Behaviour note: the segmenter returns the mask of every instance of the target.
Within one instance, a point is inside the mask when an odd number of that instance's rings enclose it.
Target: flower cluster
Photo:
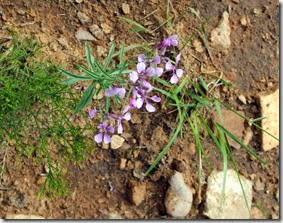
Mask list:
[[[123,129],[122,124],[123,120],[129,121],[131,117],[130,109],[141,109],[145,105],[146,110],[149,112],[155,112],[156,108],[152,104],[153,102],[157,103],[161,103],[161,98],[153,94],[154,89],[150,82],[150,80],[153,76],[160,77],[165,74],[171,74],[170,83],[172,84],[176,84],[183,74],[183,70],[177,68],[179,62],[182,54],[178,54],[174,61],[170,60],[166,55],[167,50],[172,46],[178,46],[178,35],[172,35],[156,45],[157,51],[157,55],[151,58],[149,58],[142,54],[138,56],[138,62],[136,66],[136,70],[131,72],[129,76],[129,82],[132,86],[131,98],[128,104],[121,111],[120,115],[114,114],[105,114],[103,123],[98,125],[99,133],[95,135],[94,140],[98,143],[104,142],[105,144],[112,142],[109,133],[113,134],[115,131],[114,127],[109,124],[110,119],[114,120],[117,124],[117,133],[122,135]],[[110,97],[117,96],[121,99],[125,98],[126,90],[123,86],[113,86],[105,91],[105,96]],[[89,111],[89,119],[93,119],[97,112],[95,108]]]

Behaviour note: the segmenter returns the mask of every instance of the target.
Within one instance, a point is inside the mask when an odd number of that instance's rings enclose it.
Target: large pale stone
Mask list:
[[[242,189],[237,175],[234,170],[228,169],[226,179],[225,193],[221,210],[220,205],[222,193],[223,179],[223,171],[218,172],[214,170],[208,178],[208,185],[206,195],[206,206],[205,215],[212,219],[249,219],[250,217],[249,210],[251,209],[252,197],[252,182],[248,180],[241,176],[241,180],[247,201],[249,207],[247,207]]]
[[[262,120],[262,128],[276,137],[279,138],[279,89],[277,89],[274,93],[267,95],[260,95],[259,97],[261,109],[261,116],[266,117],[266,118]],[[266,133],[262,131],[262,149],[265,151],[271,150],[273,148],[279,145],[279,141],[275,139]]]
[[[221,47],[225,49],[229,48],[229,47],[231,43],[230,39],[231,29],[229,23],[229,16],[228,12],[225,11],[222,16],[222,19],[219,24],[216,28],[212,30],[211,35],[211,41],[214,46],[216,46]]]
[[[170,186],[166,193],[165,204],[166,209],[167,213],[174,217],[178,217],[180,218],[184,217],[190,212],[192,204],[193,197],[191,189],[188,187],[184,181],[182,174],[180,172],[176,172],[169,180]]]

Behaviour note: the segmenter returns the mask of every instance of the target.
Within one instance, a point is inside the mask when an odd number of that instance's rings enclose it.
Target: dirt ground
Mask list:
[[[3,188],[15,188],[11,190],[0,190],[0,217],[4,218],[7,213],[16,213],[40,215],[49,218],[81,219],[98,218],[108,218],[111,212],[128,219],[140,218],[149,219],[172,218],[166,214],[164,203],[165,194],[169,185],[168,180],[175,169],[184,174],[186,183],[197,193],[197,155],[192,145],[194,142],[192,136],[186,131],[183,139],[178,139],[158,166],[149,176],[143,179],[139,177],[149,166],[169,140],[174,116],[168,115],[160,107],[155,114],[136,113],[134,120],[125,126],[126,142],[122,148],[117,150],[101,149],[85,161],[82,170],[71,164],[69,168],[69,179],[72,183],[70,196],[49,199],[36,197],[41,185],[40,175],[44,168],[36,165],[30,160],[23,157],[22,166],[16,164],[15,148],[11,147],[7,159],[7,171],[3,177]],[[216,27],[224,11],[230,10],[231,44],[230,49],[222,51],[211,47],[213,63],[206,51],[198,52],[192,47],[185,48],[182,54],[190,68],[186,75],[196,76],[205,71],[216,70],[223,73],[223,77],[235,84],[235,90],[220,89],[219,94],[221,98],[235,108],[244,112],[247,117],[254,118],[259,116],[259,106],[254,97],[260,92],[271,92],[279,86],[279,2],[275,0],[216,0],[212,1],[202,0],[193,2],[185,0],[172,1],[174,20],[174,29],[186,39],[192,32],[197,40],[203,41],[196,30],[201,25],[194,15],[190,12],[189,7],[196,8],[204,20],[208,20],[206,30],[208,34]],[[103,37],[91,42],[91,47],[97,59],[104,59],[111,41],[115,40],[119,46],[123,41],[127,45],[145,43],[135,33],[129,32],[128,27],[118,16],[128,17],[142,24],[152,30],[159,26],[160,18],[165,18],[166,6],[167,1],[161,0],[112,1],[108,0],[85,0],[81,2],[73,0],[20,0],[12,1],[0,0],[0,10],[2,14],[0,21],[1,27],[8,23],[22,33],[35,36],[42,44],[47,44],[44,53],[56,63],[62,63],[70,67],[78,63],[84,56],[84,43],[77,40],[75,36],[76,31],[81,27],[87,30],[94,24],[105,28]],[[267,161],[266,167],[253,159],[242,149],[234,149],[233,152],[241,174],[253,182],[253,194],[252,207],[261,207],[267,218],[275,218],[279,216],[279,202],[276,198],[276,192],[279,187],[279,149],[275,148],[267,152],[262,152],[259,132],[253,128],[254,136],[249,145],[259,155]],[[147,187],[146,197],[143,203],[137,207],[130,202],[128,185],[131,180],[146,183]],[[204,140],[203,144],[214,169],[222,170],[222,156],[209,140]],[[203,200],[199,205],[195,199],[187,219],[200,219],[207,218],[203,215],[205,184],[203,190]],[[151,43],[160,41],[162,37],[172,34],[169,29],[163,26],[156,30],[154,35],[146,34],[142,38]],[[90,18],[83,25],[77,15],[78,11],[84,13]],[[244,106],[237,98],[242,93],[250,102]],[[130,14],[125,15],[121,7],[123,2],[130,6]],[[118,168],[121,158],[128,159],[125,169]],[[244,16],[248,21],[245,27],[240,22]],[[143,19],[147,15],[155,10],[155,13]],[[206,176],[210,172],[205,168]]]

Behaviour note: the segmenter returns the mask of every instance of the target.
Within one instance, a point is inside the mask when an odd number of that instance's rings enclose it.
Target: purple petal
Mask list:
[[[131,118],[131,113],[127,112],[129,113],[126,113],[123,117],[123,119],[127,120],[128,122]]]
[[[110,114],[110,118],[111,117],[114,119],[118,119],[118,116],[115,114]]]
[[[178,64],[181,58],[181,54],[178,54],[176,57],[176,64]]]
[[[150,97],[151,100],[155,102],[160,102],[161,100],[161,98],[156,96],[154,96]]]
[[[129,103],[131,108],[136,108],[137,106],[136,100],[137,99],[133,98],[129,101],[131,102]]]
[[[176,72],[176,74],[179,78],[182,77],[183,73],[183,70],[181,69],[177,69]]]
[[[100,133],[96,135],[95,136],[94,138],[95,142],[99,143],[102,142],[103,134],[104,133]]]
[[[97,112],[96,108],[95,108],[91,110],[90,109],[88,119],[92,119],[95,115]]]
[[[152,76],[156,75],[155,74],[155,68],[151,67],[149,67],[146,71],[146,75],[151,77]]]
[[[155,73],[157,77],[160,77],[161,76],[163,72],[163,68],[156,67],[155,69]]]
[[[134,84],[139,78],[139,76],[137,72],[136,71],[132,71],[134,72],[130,73],[130,79]]]
[[[152,62],[156,64],[160,64],[161,61],[159,56],[155,56],[152,60]]]
[[[128,104],[122,111],[122,115],[124,115],[130,108],[130,106]]]
[[[162,42],[162,47],[164,47],[165,48],[170,46],[170,44],[171,40],[168,38],[164,38]]]
[[[106,129],[107,131],[113,134],[114,132],[114,128],[112,126],[108,126]]]
[[[99,124],[97,128],[100,129],[104,130],[105,129],[107,125],[106,122],[101,123],[103,124]]]
[[[145,63],[141,62],[137,64],[137,69],[138,73],[143,73],[144,72],[146,67]]]
[[[178,77],[174,74],[173,74],[170,80],[171,85],[172,84],[176,84],[178,81]]]
[[[136,106],[139,110],[141,108],[144,102],[142,98],[138,98],[136,101]]]
[[[111,138],[108,134],[105,133],[104,136],[104,143],[106,144],[110,143],[112,139]]]
[[[118,122],[118,131],[117,129],[118,134],[122,134],[123,130],[122,124],[121,121],[122,120],[118,120],[117,124]]]
[[[178,44],[178,39],[177,41],[178,37],[177,35],[173,35],[169,37],[170,41],[170,45],[175,46],[179,45]]]
[[[152,88],[151,84],[145,80],[143,80],[142,84],[143,82],[143,87],[147,90]]]
[[[138,57],[138,62],[143,62],[147,59],[146,58],[144,54],[140,54]]]
[[[115,87],[114,87],[107,89],[105,92],[105,96],[110,97],[116,94],[117,94],[117,88]]]
[[[117,88],[117,94],[122,100],[125,96],[126,91],[125,88]]]
[[[177,40],[178,39],[178,35],[176,34],[173,35],[168,38],[171,40]]]
[[[146,103],[146,108],[148,112],[154,112],[156,110],[150,103]]]
[[[167,63],[166,61],[165,69],[168,71],[175,69],[175,67],[169,60]]]

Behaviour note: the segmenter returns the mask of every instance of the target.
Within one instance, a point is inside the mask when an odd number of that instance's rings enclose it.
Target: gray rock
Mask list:
[[[222,208],[220,209],[222,189],[223,183],[223,171],[218,172],[214,170],[208,178],[208,183],[206,195],[206,206],[205,215],[212,219],[249,219],[250,215],[249,210],[251,209],[252,197],[252,182],[248,180],[241,176],[241,180],[247,201],[249,207],[247,207],[244,196],[237,174],[234,170],[230,169],[227,172],[225,194],[222,205]]]
[[[94,41],[95,39],[90,32],[87,31],[81,28],[78,28],[80,29],[76,32],[75,37],[79,40],[83,40]]]
[[[188,187],[184,181],[182,174],[180,172],[176,172],[169,180],[170,186],[166,193],[165,204],[166,209],[167,213],[174,217],[181,218],[185,217],[190,211],[191,209],[193,198],[192,190]]]
[[[225,11],[222,16],[222,19],[219,24],[216,28],[212,30],[211,35],[211,39],[212,45],[226,49],[228,49],[231,43],[230,39],[231,29],[229,23],[229,16],[228,12]]]

